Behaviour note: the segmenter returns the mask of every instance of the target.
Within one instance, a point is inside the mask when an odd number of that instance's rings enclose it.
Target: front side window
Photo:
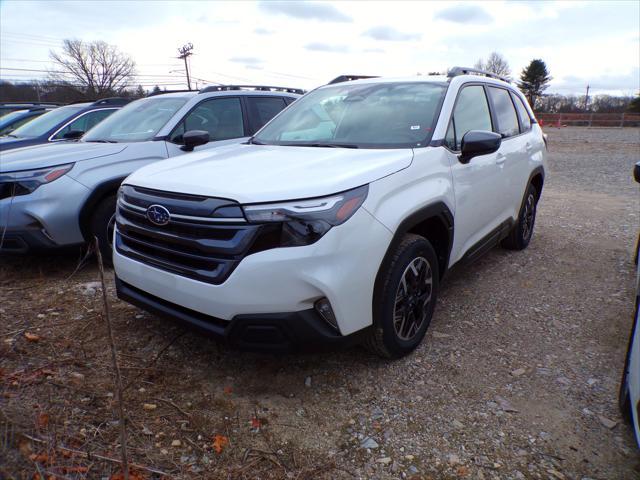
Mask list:
[[[92,111],[80,116],[56,133],[56,135],[52,138],[56,140],[64,139],[64,135],[72,131],[77,131],[86,132],[116,111],[116,109],[103,109],[101,110]]]
[[[367,83],[322,87],[300,98],[262,129],[253,139],[253,143],[291,146],[373,148],[412,148],[428,144],[441,102],[447,87],[445,83],[425,82],[399,82],[395,83]]]
[[[38,137],[45,134],[58,125],[78,112],[84,107],[80,105],[68,106],[60,107],[42,115],[10,133],[11,135],[20,138]]]
[[[513,93],[512,94],[520,122],[521,128],[521,132],[528,132],[531,128],[531,119],[527,110],[521,98]]]
[[[95,142],[108,142],[112,143],[123,142],[135,142],[151,140],[157,133],[189,99],[189,97],[167,97],[157,96],[141,99],[130,103],[97,125],[83,137],[82,141]]]
[[[457,151],[461,149],[461,143],[462,139],[467,132],[471,130],[475,130],[492,131],[492,125],[489,107],[485,92],[484,87],[480,85],[471,85],[463,88],[459,93],[454,109],[450,124],[445,139],[445,143],[448,148]]]
[[[248,97],[247,102],[249,115],[251,119],[252,128],[254,132],[260,129],[286,106],[284,99],[280,97]]]
[[[489,87],[489,92],[495,111],[498,127],[498,131],[504,138],[520,134],[519,133],[519,127],[517,115],[509,91],[501,88]]]
[[[200,104],[191,111],[185,117],[178,125],[170,137],[170,141],[176,143],[182,143],[182,137],[184,133],[193,130],[202,130],[208,132],[211,141],[239,138],[244,136],[244,127],[240,99],[236,97],[218,98],[205,101]]]

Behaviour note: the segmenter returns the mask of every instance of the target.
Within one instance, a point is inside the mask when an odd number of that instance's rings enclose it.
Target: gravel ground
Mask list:
[[[453,479],[638,479],[640,458],[630,427],[622,422],[617,407],[617,391],[632,315],[634,281],[632,251],[639,227],[638,187],[631,180],[631,167],[640,156],[640,129],[546,129],[551,143],[550,169],[540,205],[534,238],[526,252],[512,252],[496,249],[468,268],[453,271],[444,284],[434,319],[423,344],[409,357],[393,362],[382,361],[359,349],[315,355],[260,355],[235,351],[115,300],[111,273],[107,271],[116,339],[122,368],[129,453],[140,478],[167,476],[189,478]],[[70,478],[105,478],[117,471],[119,427],[107,338],[103,320],[97,270],[92,260],[75,272],[79,259],[72,257],[0,258],[0,459],[0,477],[28,478],[47,471]]]

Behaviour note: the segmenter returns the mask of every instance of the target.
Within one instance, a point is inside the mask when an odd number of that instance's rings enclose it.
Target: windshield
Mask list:
[[[151,140],[166,123],[187,101],[189,97],[150,97],[133,102],[112,115],[85,134],[82,140],[88,142],[134,142]]]
[[[43,135],[71,117],[87,105],[75,105],[73,106],[68,106],[60,107],[42,115],[11,132],[11,135],[19,138],[30,137],[37,137]]]
[[[425,146],[431,135],[438,109],[446,89],[446,84],[436,83],[399,82],[395,83],[375,83],[355,84],[320,88],[302,97],[264,127],[253,139],[253,143],[294,146],[325,146],[359,148],[407,148]]]

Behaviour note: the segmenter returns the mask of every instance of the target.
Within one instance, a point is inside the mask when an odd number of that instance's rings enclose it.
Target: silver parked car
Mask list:
[[[214,86],[198,91],[166,93],[152,96],[132,102],[86,133],[80,141],[27,147],[0,153],[0,253],[21,253],[36,249],[45,249],[83,244],[95,236],[99,239],[104,259],[110,259],[117,189],[124,178],[137,169],[152,162],[191,152],[244,141],[274,116],[299,97],[301,90],[263,86]]]
[[[640,447],[640,266],[639,262],[640,248],[640,235],[636,247],[636,254],[635,258],[637,266],[636,283],[635,312],[634,321],[629,339],[628,347],[620,390],[619,402],[623,415],[632,422],[636,439]],[[640,184],[640,161],[635,165],[634,172],[634,178]]]

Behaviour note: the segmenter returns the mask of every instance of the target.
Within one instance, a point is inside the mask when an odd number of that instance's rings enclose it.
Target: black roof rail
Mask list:
[[[56,102],[37,102],[25,101],[23,102],[0,102],[0,106],[26,106],[24,107],[31,106],[59,106],[64,105],[64,103]]]
[[[374,76],[354,75],[341,75],[328,82],[328,84],[334,84],[339,83],[356,80],[363,79],[375,78],[379,78],[378,76]]]
[[[33,111],[39,111],[44,110],[48,107],[44,106],[33,106],[28,108],[28,111],[32,112]]]
[[[179,89],[175,90],[161,90],[147,94],[146,97],[151,97],[164,94],[173,93],[193,92],[196,93],[199,91],[195,90],[188,90],[186,89],[182,90]]]
[[[508,78],[501,76],[491,72],[475,68],[461,67],[456,66],[451,68],[447,73],[447,77],[452,78],[461,75],[473,74],[476,75],[481,75],[500,80],[508,83],[512,82]]]
[[[242,90],[245,89],[260,91],[274,91],[290,93],[302,95],[306,90],[295,88],[276,86],[254,85],[210,85],[200,90],[199,93],[206,93],[220,91]]]
[[[120,105],[125,105],[131,102],[132,100],[131,98],[119,97],[110,97],[95,101],[90,105],[92,106],[115,105],[119,106]]]

